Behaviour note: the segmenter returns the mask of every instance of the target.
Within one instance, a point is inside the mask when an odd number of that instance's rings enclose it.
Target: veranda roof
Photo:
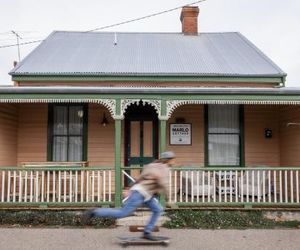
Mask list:
[[[146,99],[175,101],[173,100],[184,101],[188,103],[203,104],[300,104],[300,88],[222,88],[172,87],[58,87],[54,87],[0,87],[0,102],[9,102],[13,103],[18,102],[70,102],[97,102],[102,99],[127,99],[144,100]]]

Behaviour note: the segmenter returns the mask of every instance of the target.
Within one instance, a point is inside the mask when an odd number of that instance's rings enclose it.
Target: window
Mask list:
[[[50,105],[49,110],[49,139],[50,143],[49,147],[48,159],[52,161],[81,161],[86,160],[85,143],[86,145],[86,131],[87,109],[86,105],[79,105],[74,104],[70,105]]]
[[[241,140],[241,120],[241,111],[242,107],[235,105],[208,105],[206,109],[206,118],[207,124],[206,128],[207,134],[206,141],[207,139],[206,152],[206,161],[207,165],[212,166],[238,166],[242,165],[242,160],[241,160],[243,156]]]

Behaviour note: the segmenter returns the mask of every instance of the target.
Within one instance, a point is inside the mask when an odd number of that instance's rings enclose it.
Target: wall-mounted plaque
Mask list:
[[[191,124],[183,123],[185,124],[170,124],[170,145],[191,145],[192,141],[192,129]]]

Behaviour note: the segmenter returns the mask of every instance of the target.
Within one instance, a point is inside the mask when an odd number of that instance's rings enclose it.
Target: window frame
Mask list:
[[[208,139],[209,135],[208,130],[208,106],[211,105],[219,105],[217,104],[206,104],[204,107],[204,121],[205,125],[204,132],[204,139],[205,143],[204,148],[205,152],[204,159],[204,163],[205,167],[245,167],[245,160],[244,131],[244,105],[238,105],[239,115],[239,127],[240,131],[239,136],[239,148],[240,158],[239,165],[209,165],[209,157],[208,144],[209,140]],[[232,134],[230,133],[225,133],[228,134]]]
[[[47,154],[47,161],[53,161],[53,153],[54,133],[53,129],[54,127],[54,110],[55,106],[64,106],[68,108],[68,118],[69,116],[69,107],[72,106],[82,106],[83,112],[83,118],[82,139],[82,161],[87,161],[87,141],[88,137],[87,133],[88,123],[88,104],[80,103],[73,103],[67,104],[63,103],[55,104],[57,103],[53,104],[49,104],[48,107],[48,133]],[[70,134],[66,135],[67,138],[74,136],[75,135],[68,135]],[[67,149],[69,152],[69,144],[66,145],[68,145],[68,149]],[[68,160],[67,160],[66,162],[73,162]],[[69,125],[69,120],[68,123]]]

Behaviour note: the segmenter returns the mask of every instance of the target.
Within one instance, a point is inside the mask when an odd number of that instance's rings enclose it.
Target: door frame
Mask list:
[[[152,106],[147,104],[143,106],[140,101],[139,105],[130,106],[131,110],[125,114],[124,139],[124,164],[127,168],[134,164],[129,162],[129,157],[131,144],[130,139],[131,135],[130,126],[130,121],[140,121],[141,126],[146,121],[152,121],[153,123],[152,131],[153,143],[152,147],[153,153],[153,160],[157,159],[159,152],[159,139],[158,122],[158,118],[157,114],[155,110]],[[143,153],[143,140],[140,140],[140,155],[144,154]],[[133,165],[144,165],[146,164],[136,162],[138,163]],[[127,178],[125,180],[125,187],[128,183]],[[130,169],[125,171],[130,175]],[[138,112],[134,112],[136,107]],[[144,128],[140,126],[140,131]],[[143,134],[139,136],[143,138]],[[149,162],[145,163],[148,164]]]

